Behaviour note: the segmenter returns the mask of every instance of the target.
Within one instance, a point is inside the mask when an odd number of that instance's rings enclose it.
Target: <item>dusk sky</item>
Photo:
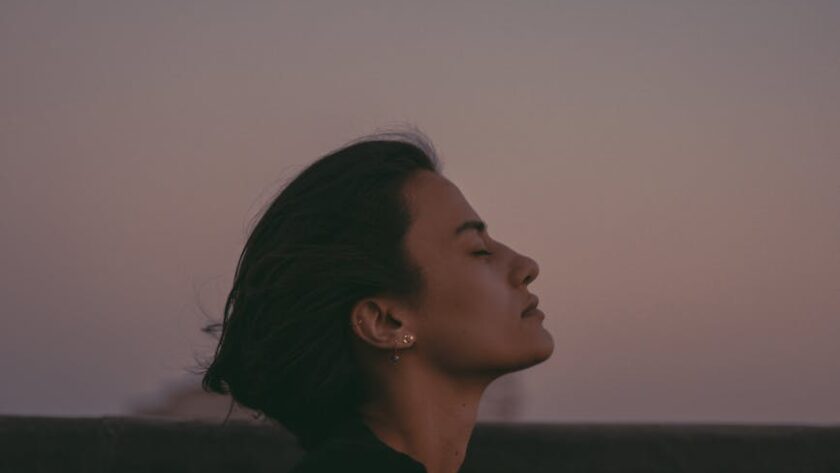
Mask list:
[[[199,329],[220,313],[252,221],[284,181],[327,152],[377,129],[409,124],[424,130],[439,151],[445,176],[457,184],[496,238],[539,262],[540,276],[529,288],[539,296],[556,347],[549,361],[511,376],[521,385],[522,421],[840,423],[840,1],[563,1],[365,2],[90,1],[3,1],[0,7],[0,298],[2,302],[0,414],[119,415],[183,379],[199,358],[209,356],[215,342]]]

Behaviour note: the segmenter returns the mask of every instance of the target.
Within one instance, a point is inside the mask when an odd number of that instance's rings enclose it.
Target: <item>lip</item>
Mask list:
[[[537,309],[539,302],[539,298],[535,295],[531,295],[528,306],[525,308],[521,314],[523,318],[530,315],[535,312],[543,313]]]
[[[545,315],[542,310],[538,309],[539,308],[534,308],[529,311],[525,312],[522,317],[523,318],[535,318],[544,319]]]

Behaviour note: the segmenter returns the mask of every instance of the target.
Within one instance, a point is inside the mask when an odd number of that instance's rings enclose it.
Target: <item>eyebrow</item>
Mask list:
[[[478,220],[468,220],[459,225],[455,230],[454,235],[456,238],[462,233],[470,229],[478,231],[480,234],[486,230],[487,226],[485,222]]]

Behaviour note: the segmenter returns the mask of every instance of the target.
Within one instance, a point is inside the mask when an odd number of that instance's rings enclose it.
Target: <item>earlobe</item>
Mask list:
[[[390,355],[389,359],[394,365],[399,361],[400,357],[397,352],[397,344],[395,341],[392,354]],[[409,345],[405,348],[409,348],[411,344],[415,338],[413,335],[407,334],[402,336],[402,343]]]

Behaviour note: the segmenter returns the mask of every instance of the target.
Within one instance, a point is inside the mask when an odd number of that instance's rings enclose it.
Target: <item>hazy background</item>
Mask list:
[[[218,316],[252,220],[283,181],[326,152],[375,129],[408,122],[424,130],[436,144],[448,175],[490,226],[491,235],[539,261],[542,273],[530,288],[540,296],[557,348],[546,363],[511,376],[520,400],[516,419],[555,421],[695,421],[840,423],[840,1],[405,2],[7,1],[0,2],[0,374],[0,414],[120,415],[182,381],[197,357],[208,355],[215,342],[199,331],[207,314]]]

